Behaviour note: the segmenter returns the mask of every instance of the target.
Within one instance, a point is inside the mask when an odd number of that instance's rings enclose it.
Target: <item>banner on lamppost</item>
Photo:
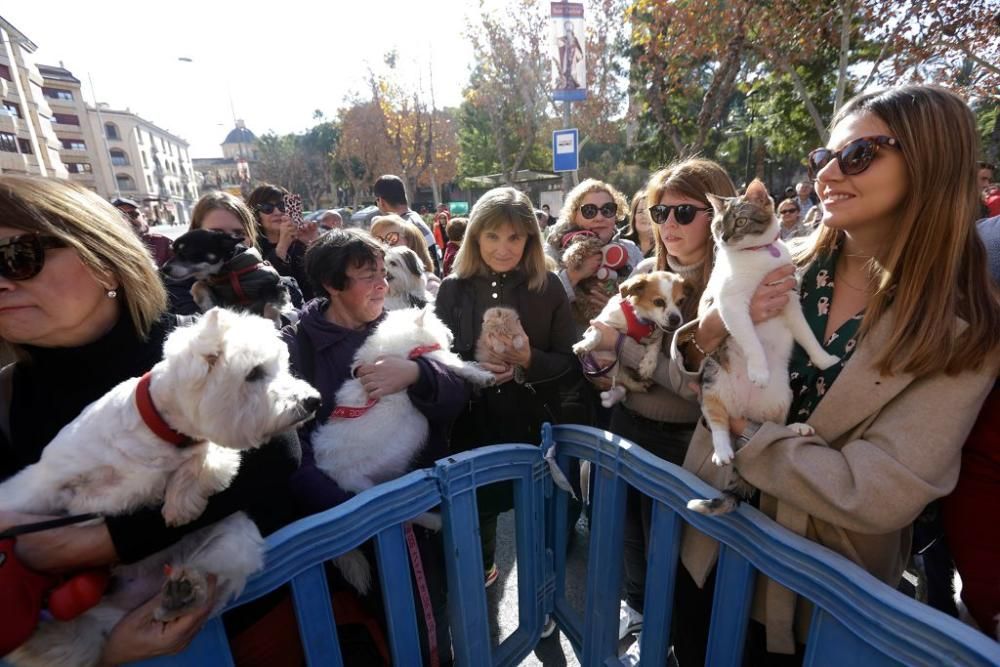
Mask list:
[[[586,87],[587,83],[585,49],[586,37],[583,3],[571,2],[551,2],[551,27],[550,56],[553,66],[553,99],[557,101],[578,101],[586,99]]]

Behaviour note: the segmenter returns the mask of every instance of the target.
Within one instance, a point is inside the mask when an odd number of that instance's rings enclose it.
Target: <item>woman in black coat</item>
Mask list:
[[[575,341],[575,330],[568,299],[558,277],[546,270],[541,238],[530,199],[514,188],[497,188],[482,195],[472,210],[463,243],[457,255],[452,275],[442,282],[436,301],[436,312],[455,334],[453,350],[465,359],[473,360],[485,310],[500,305],[516,310],[530,343],[521,350],[512,350],[482,365],[498,375],[498,384],[475,395],[452,429],[451,449],[455,453],[486,445],[509,443],[538,443],[543,421],[559,421],[559,387],[578,367],[570,348]],[[487,582],[495,579],[496,526],[498,514],[512,507],[510,484],[492,486],[479,496],[480,522]],[[515,380],[515,366],[523,369]]]

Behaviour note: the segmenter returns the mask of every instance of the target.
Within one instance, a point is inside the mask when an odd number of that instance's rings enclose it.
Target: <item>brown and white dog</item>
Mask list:
[[[684,323],[680,305],[691,296],[691,287],[679,275],[665,271],[655,271],[634,276],[622,283],[618,295],[613,296],[595,319],[644,346],[645,350],[636,372],[616,362],[609,369],[588,370],[588,375],[594,376],[609,373],[612,380],[611,389],[600,392],[603,407],[610,407],[624,398],[627,391],[647,391],[660,354],[664,333],[672,334]],[[601,340],[601,331],[589,326],[581,340],[573,346],[573,351],[582,358],[596,348]],[[620,356],[620,346],[624,339],[620,337],[616,356]]]

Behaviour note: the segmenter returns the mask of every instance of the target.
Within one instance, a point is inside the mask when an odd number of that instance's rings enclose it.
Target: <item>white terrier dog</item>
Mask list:
[[[214,308],[193,324],[171,332],[164,345],[164,359],[142,378],[127,379],[89,406],[44,449],[41,459],[0,485],[0,509],[40,514],[120,514],[162,502],[167,525],[184,525],[201,515],[210,496],[226,488],[239,470],[240,450],[256,448],[277,434],[307,420],[319,405],[319,395],[310,385],[289,375],[288,352],[269,319]],[[208,574],[218,575],[216,613],[242,590],[248,576],[263,567],[263,541],[253,521],[239,513],[187,536],[174,546],[133,565],[114,567],[112,592],[98,605],[71,622],[43,621],[31,639],[6,658],[16,665],[89,665],[98,662],[107,633],[124,614],[148,599],[162,586],[164,600],[154,616],[165,622],[205,602]],[[170,565],[167,581],[163,581],[164,565]]]
[[[370,401],[359,379],[353,378],[346,381],[337,392],[335,409],[328,421],[315,431],[312,440],[317,466],[346,491],[359,492],[386,481],[394,479],[407,472],[412,461],[425,445],[429,434],[429,425],[425,416],[414,406],[405,390]],[[446,325],[429,309],[411,308],[389,312],[354,356],[353,368],[374,363],[380,358],[388,356],[411,358],[423,356],[445,365],[477,387],[495,383],[495,376],[474,364],[465,362],[450,350],[453,337]],[[367,562],[357,551],[335,559],[346,579],[361,592],[366,592],[371,580]],[[429,528],[438,529],[441,521],[436,515],[424,515],[414,521]]]
[[[390,311],[415,307],[422,308],[435,299],[427,289],[427,282],[421,261],[416,253],[411,249],[405,246],[393,246],[386,251],[384,263],[387,275],[388,290],[385,301],[385,310]]]

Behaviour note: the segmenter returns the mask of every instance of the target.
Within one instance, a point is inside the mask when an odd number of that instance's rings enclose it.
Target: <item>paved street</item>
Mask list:
[[[517,575],[515,557],[515,531],[514,512],[501,514],[498,526],[497,564],[500,569],[500,574],[496,584],[487,591],[487,600],[491,616],[491,632],[493,640],[497,642],[511,635],[518,626],[517,585]],[[521,664],[533,667],[572,667],[580,664],[567,638],[557,630],[552,636],[539,642],[535,649]],[[587,553],[589,546],[589,533],[577,534],[567,559],[567,597],[575,608],[582,610],[585,596],[584,584],[587,576]],[[624,650],[632,640],[628,639],[621,645],[620,650]]]

